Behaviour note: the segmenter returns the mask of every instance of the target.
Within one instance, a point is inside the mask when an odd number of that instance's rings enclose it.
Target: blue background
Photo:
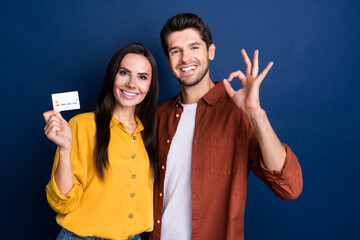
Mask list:
[[[296,201],[288,202],[280,200],[256,177],[250,174],[245,221],[245,239],[358,239],[359,212],[359,121],[360,27],[360,1],[330,0],[277,1],[273,0],[215,1],[204,0],[160,1],[123,0],[119,1],[30,1],[2,2],[0,10],[0,48],[1,152],[1,173],[2,239],[12,236],[16,239],[55,239],[60,229],[55,222],[55,214],[47,204],[44,190],[49,178],[56,146],[46,138],[43,132],[44,123],[42,113],[52,108],[50,94],[58,92],[78,90],[81,102],[81,110],[69,111],[63,114],[66,120],[81,112],[93,111],[108,62],[114,53],[122,46],[131,42],[141,42],[153,53],[158,62],[161,89],[159,102],[163,102],[179,92],[178,84],[167,67],[160,44],[159,33],[166,19],[180,12],[193,12],[202,17],[211,29],[216,49],[216,56],[210,67],[212,80],[224,79],[231,72],[245,67],[239,51],[243,48],[251,54],[256,49],[260,49],[260,69],[264,68],[269,61],[274,61],[274,65],[261,87],[261,103],[280,139],[290,145],[299,158],[303,170],[304,184],[302,195]],[[240,88],[238,80],[234,87]]]

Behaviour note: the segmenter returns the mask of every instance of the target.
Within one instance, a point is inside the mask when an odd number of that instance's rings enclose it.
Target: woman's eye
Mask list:
[[[140,76],[139,78],[142,80],[147,80],[147,77],[145,76]]]
[[[120,75],[124,75],[125,76],[129,74],[125,71],[120,71],[119,73]]]

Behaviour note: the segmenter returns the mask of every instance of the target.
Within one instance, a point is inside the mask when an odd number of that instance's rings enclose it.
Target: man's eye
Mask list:
[[[175,50],[171,52],[171,55],[175,55],[179,53],[181,51],[177,50]]]
[[[192,49],[199,49],[199,47],[197,46],[193,46]]]

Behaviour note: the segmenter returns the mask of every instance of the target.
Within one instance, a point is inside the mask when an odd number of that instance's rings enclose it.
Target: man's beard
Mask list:
[[[206,67],[203,72],[201,72],[195,80],[191,82],[187,82],[181,79],[181,78],[174,75],[177,80],[178,80],[180,84],[184,86],[189,87],[193,86],[199,83],[205,76],[208,73],[209,69],[209,61]]]

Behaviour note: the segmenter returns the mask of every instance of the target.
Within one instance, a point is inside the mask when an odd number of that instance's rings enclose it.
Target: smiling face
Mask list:
[[[135,109],[136,105],[142,102],[149,90],[151,82],[152,76],[152,68],[150,63],[147,58],[139,54],[129,53],[123,58],[121,62],[117,73],[114,80],[113,92],[116,101],[115,108],[119,108],[130,107]]]
[[[215,47],[212,43],[207,50],[206,43],[202,40],[198,31],[192,28],[181,31],[177,31],[170,34],[167,39],[169,56],[167,59],[168,64],[173,74],[178,80],[181,85],[186,86],[193,86],[200,82],[202,79],[207,78],[210,82],[209,73],[209,60],[214,60]]]

